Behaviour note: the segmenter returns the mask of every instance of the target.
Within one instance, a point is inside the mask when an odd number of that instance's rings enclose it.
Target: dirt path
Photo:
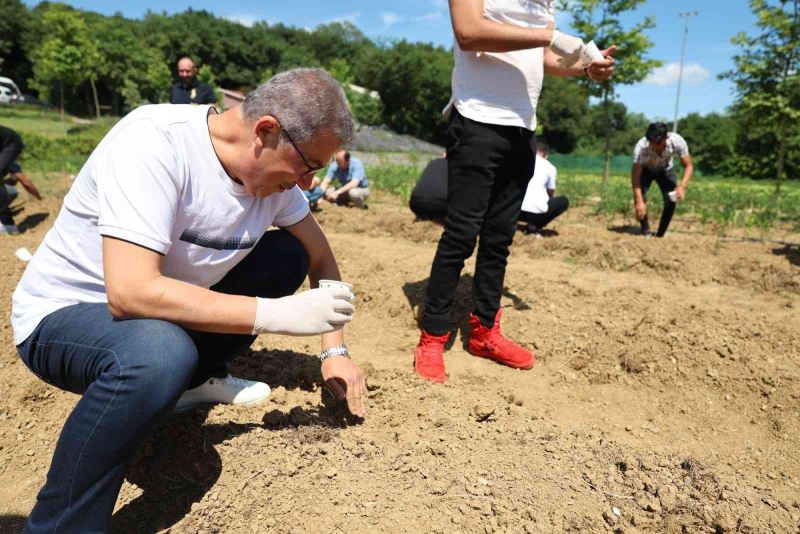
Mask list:
[[[443,387],[417,381],[411,370],[411,356],[418,334],[414,315],[422,298],[440,229],[431,223],[415,223],[408,211],[390,203],[374,202],[368,212],[328,208],[318,215],[340,260],[345,278],[355,284],[359,302],[356,321],[348,328],[348,344],[369,375],[369,413],[362,425],[346,418],[339,407],[323,407],[316,360],[317,340],[260,337],[251,354],[236,360],[235,372],[270,383],[274,391],[266,405],[249,409],[214,408],[174,417],[146,444],[132,466],[114,517],[118,532],[151,532],[169,528],[174,532],[374,532],[378,531],[485,532],[797,532],[800,518],[800,250],[782,245],[718,240],[710,235],[674,233],[664,240],[642,239],[573,212],[555,226],[559,235],[536,240],[518,233],[510,259],[504,307],[504,332],[538,352],[538,364],[532,372],[512,371],[467,354],[459,336],[446,356],[449,380]],[[78,398],[39,382],[17,359],[7,322],[2,327],[0,431],[0,531],[16,532],[42,484],[60,426]],[[18,217],[39,223],[21,236],[0,239],[0,263],[7,274],[2,293],[6,306],[25,265],[12,254],[19,245],[33,250],[57,214],[58,204],[27,201]],[[469,309],[472,259],[459,286],[453,320],[463,327]]]

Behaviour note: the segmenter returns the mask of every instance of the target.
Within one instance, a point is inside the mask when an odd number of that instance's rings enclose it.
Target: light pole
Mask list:
[[[678,127],[678,123],[679,105],[681,89],[682,77],[684,62],[688,31],[688,24],[691,17],[698,15],[698,11],[688,11],[679,13],[679,16],[685,19],[685,24],[682,47],[680,62],[678,82],[673,127],[673,131],[677,133]]]

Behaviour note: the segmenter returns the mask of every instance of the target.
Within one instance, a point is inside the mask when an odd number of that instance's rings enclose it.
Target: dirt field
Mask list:
[[[114,518],[116,532],[242,533],[247,532],[799,532],[800,512],[800,249],[782,244],[717,239],[697,228],[680,228],[663,240],[640,238],[621,225],[570,212],[541,240],[518,233],[511,255],[503,304],[505,333],[536,351],[539,362],[531,372],[514,371],[468,355],[459,336],[445,357],[450,378],[444,387],[421,382],[412,372],[412,352],[418,337],[414,314],[423,296],[440,227],[415,221],[406,209],[378,198],[367,212],[328,207],[318,215],[341,262],[344,278],[357,286],[358,312],[346,335],[355,359],[367,370],[371,398],[364,422],[346,419],[338,406],[324,406],[316,355],[319,341],[262,336],[249,354],[237,360],[234,372],[269,383],[274,391],[264,406],[247,409],[216,407],[174,417],[140,450],[123,487]],[[78,398],[41,383],[22,365],[13,347],[10,324],[3,322],[0,359],[0,531],[18,532],[44,479],[60,427]],[[0,238],[0,262],[7,279],[0,290],[8,315],[11,294],[25,266],[13,254],[22,245],[33,251],[55,218],[60,202],[24,200],[17,218],[27,230],[21,236]],[[474,260],[470,260],[460,285],[453,320],[462,327],[466,322]]]

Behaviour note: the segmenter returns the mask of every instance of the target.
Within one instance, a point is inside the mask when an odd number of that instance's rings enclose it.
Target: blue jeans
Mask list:
[[[309,203],[312,204],[316,203],[320,199],[324,196],[324,192],[320,186],[314,188],[303,192],[304,193]]]
[[[77,304],[59,310],[45,317],[28,339],[17,347],[22,359],[31,371],[47,383],[82,396],[63,427],[44,486],[29,517],[25,533],[99,533],[108,531],[114,506],[128,465],[136,449],[153,429],[171,413],[178,399],[188,386],[200,384],[212,376],[225,376],[225,363],[252,343],[254,336],[189,331],[173,323],[152,319],[114,320],[105,304]],[[301,243],[287,231],[266,232],[251,253],[211,289],[224,293],[275,298],[295,293],[308,273],[308,257]]]

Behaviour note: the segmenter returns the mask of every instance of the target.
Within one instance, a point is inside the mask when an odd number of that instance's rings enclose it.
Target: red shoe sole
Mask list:
[[[509,362],[504,360],[498,359],[489,354],[477,351],[474,352],[471,350],[468,352],[474,356],[483,358],[491,360],[499,364],[507,366],[512,368],[524,370],[528,370],[532,369],[535,365],[535,356],[531,358],[530,362],[522,362],[518,363],[514,362]]]

